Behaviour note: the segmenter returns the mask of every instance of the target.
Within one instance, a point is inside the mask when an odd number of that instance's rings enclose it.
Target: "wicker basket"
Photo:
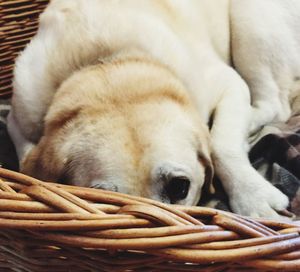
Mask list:
[[[111,192],[107,192],[96,189],[82,188],[43,182],[18,173],[0,168],[0,271],[49,272],[76,271],[179,271],[272,271],[276,270],[291,271],[300,271],[300,223],[288,223],[263,220],[254,220],[222,211],[200,207],[187,207],[163,204],[152,200]],[[47,4],[46,0],[27,1],[23,0],[8,0],[0,2],[0,97],[9,97],[11,93],[11,82],[14,59],[34,34],[37,28],[37,17]]]

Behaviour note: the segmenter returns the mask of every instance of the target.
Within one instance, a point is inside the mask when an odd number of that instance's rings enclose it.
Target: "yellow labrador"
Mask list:
[[[271,121],[285,121],[300,108],[299,81],[300,77],[300,15],[300,1],[295,0],[109,0],[53,0],[41,16],[38,33],[17,60],[15,72],[13,109],[9,116],[8,129],[17,149],[22,171],[45,180],[62,181],[77,185],[89,186],[147,197],[167,202],[189,205],[198,203],[204,184],[209,189],[214,166],[216,174],[220,177],[229,196],[232,209],[240,214],[264,217],[278,217],[277,213],[288,205],[288,198],[260,176],[250,164],[247,155],[247,138],[250,132]],[[210,119],[213,123],[210,132],[208,126]]]

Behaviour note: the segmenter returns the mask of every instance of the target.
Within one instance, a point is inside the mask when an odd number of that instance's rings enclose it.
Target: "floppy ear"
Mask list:
[[[214,170],[212,162],[209,156],[208,158],[204,153],[200,152],[198,154],[198,158],[199,160],[205,168],[205,174],[204,189],[210,193],[213,194],[215,193],[215,189],[213,184]]]
[[[212,194],[215,193],[215,189],[213,184],[214,170],[213,164],[211,158],[211,146],[208,129],[205,127],[203,127],[199,136],[198,141],[199,139],[198,152],[198,159],[201,164],[205,167],[205,180],[204,187],[208,192]]]
[[[45,181],[58,181],[62,174],[63,168],[63,162],[59,159],[57,157],[53,147],[48,141],[47,137],[43,136],[40,141],[29,153],[26,157],[21,163],[20,170],[23,173]]]

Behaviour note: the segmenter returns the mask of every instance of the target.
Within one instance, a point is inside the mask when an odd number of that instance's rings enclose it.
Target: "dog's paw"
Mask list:
[[[276,114],[280,109],[280,102],[279,102],[275,99],[276,100],[271,103],[270,101],[260,101],[260,103],[256,102],[256,107],[252,107],[250,129],[249,128],[250,135],[252,135],[256,133],[265,125],[271,122],[275,118]]]
[[[238,214],[246,216],[250,216],[254,218],[282,219],[285,219],[278,212],[285,210],[289,204],[288,197],[275,187],[269,183],[265,181],[262,185],[261,183],[254,185],[252,182],[251,186],[240,187],[240,189],[231,195],[230,200],[230,204],[233,211]]]

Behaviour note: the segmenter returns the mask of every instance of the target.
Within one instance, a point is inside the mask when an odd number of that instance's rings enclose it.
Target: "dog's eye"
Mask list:
[[[174,177],[172,178],[171,178],[167,185],[165,189],[166,191],[166,193],[172,204],[184,199],[187,197],[189,191],[190,183],[189,179],[185,177]]]

